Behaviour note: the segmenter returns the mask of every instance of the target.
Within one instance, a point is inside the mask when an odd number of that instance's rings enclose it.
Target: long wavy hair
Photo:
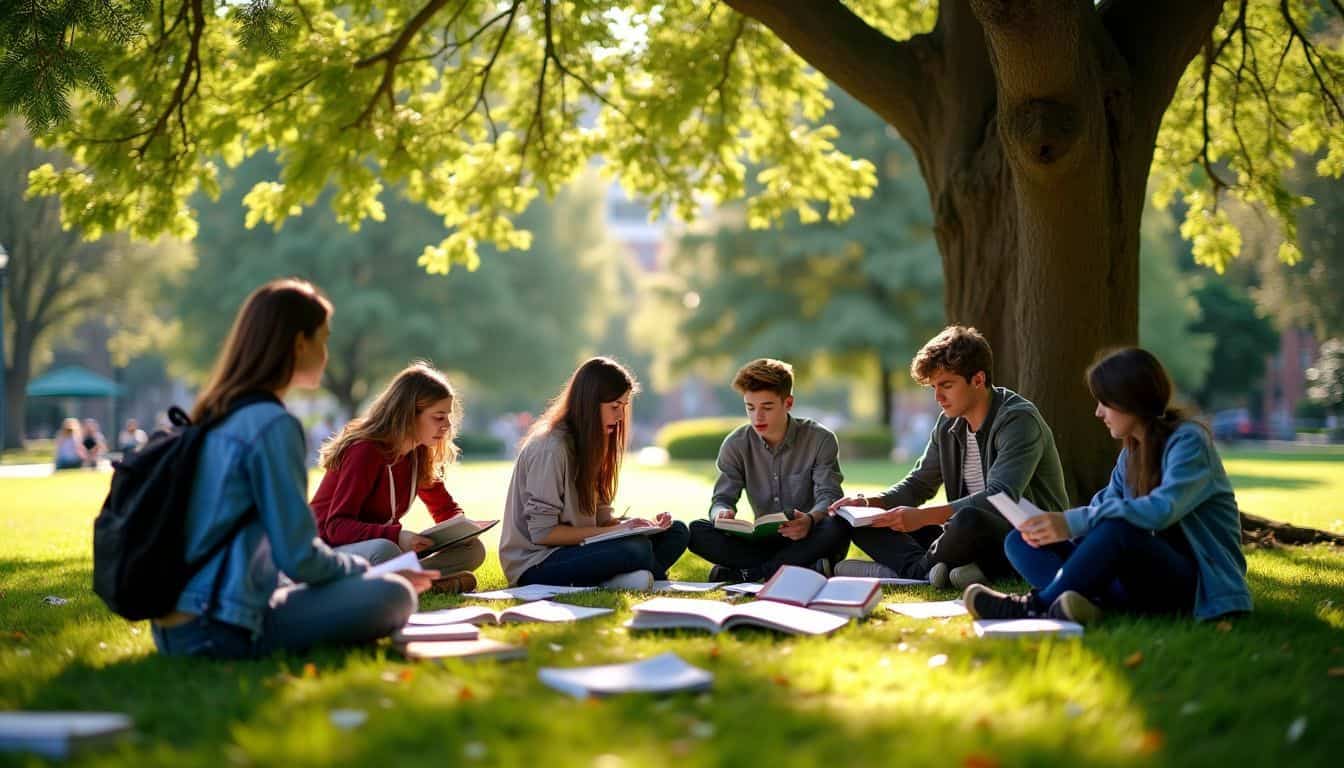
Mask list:
[[[1136,497],[1147,495],[1160,483],[1162,474],[1161,461],[1167,440],[1179,425],[1191,417],[1183,410],[1171,406],[1173,385],[1165,369],[1155,356],[1142,348],[1123,348],[1106,353],[1087,370],[1086,377],[1087,383],[1093,397],[1104,405],[1137,417],[1143,425],[1144,436],[1141,440],[1131,435],[1124,438],[1123,444],[1127,452],[1126,481]]]
[[[288,386],[293,376],[296,362],[295,341],[299,334],[311,339],[332,314],[332,304],[312,283],[296,278],[283,278],[270,281],[253,291],[240,307],[209,380],[196,402],[191,415],[193,421],[200,422],[225,413],[234,399],[247,392],[280,390]]]
[[[594,357],[581,364],[530,430],[523,445],[562,426],[568,433],[576,459],[575,487],[580,508],[595,515],[598,506],[610,504],[616,495],[622,459],[627,447],[628,435],[626,421],[622,421],[612,433],[604,430],[602,424],[601,405],[621,399],[627,392],[634,396],[639,390],[639,383],[626,368],[612,358]]]
[[[427,362],[415,361],[397,374],[377,397],[364,415],[351,420],[344,428],[321,447],[319,463],[328,472],[338,469],[346,449],[357,441],[366,440],[379,444],[390,459],[399,456],[407,443],[416,439],[417,419],[429,407],[445,399],[449,400],[450,426],[442,439],[431,445],[415,447],[417,483],[421,488],[443,479],[447,466],[458,459],[459,450],[454,441],[461,423],[462,405],[446,376]]]

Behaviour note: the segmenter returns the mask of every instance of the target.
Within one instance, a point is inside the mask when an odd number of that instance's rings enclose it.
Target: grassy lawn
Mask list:
[[[364,765],[655,766],[674,764],[729,766],[1260,765],[1335,765],[1344,750],[1344,677],[1329,673],[1344,667],[1344,552],[1321,548],[1249,553],[1256,613],[1221,626],[1175,621],[1110,619],[1080,640],[992,643],[974,639],[967,618],[918,622],[883,610],[827,639],[792,639],[764,633],[630,635],[621,627],[638,595],[597,592],[572,598],[578,603],[616,607],[617,615],[561,627],[530,625],[485,629],[486,635],[528,645],[527,662],[407,664],[383,647],[243,663],[204,662],[157,657],[145,623],[131,625],[109,614],[89,588],[89,529],[109,475],[76,471],[55,477],[0,480],[0,709],[109,709],[131,713],[139,738],[118,748],[84,754],[79,765],[324,766]],[[1344,452],[1323,451],[1285,454],[1230,453],[1227,463],[1245,510],[1339,531],[1344,527]],[[536,668],[634,660],[669,649],[716,674],[713,693],[657,699],[639,697],[578,703],[538,684]],[[713,470],[708,462],[643,469],[629,464],[620,500],[638,514],[666,510],[690,520],[705,511]],[[475,518],[499,514],[510,466],[483,462],[454,468],[450,488]],[[845,466],[853,488],[876,490],[904,469],[877,462]],[[328,713],[343,707],[365,710],[369,719],[352,732],[337,728]],[[954,597],[924,588],[889,590],[886,602]],[[674,578],[702,579],[708,564],[688,554],[673,571]],[[504,585],[493,555],[480,573],[484,588]],[[423,605],[432,609],[460,603],[460,598],[431,597]],[[47,594],[70,599],[64,606],[42,604]],[[1296,741],[1287,735],[1299,719],[1306,723]],[[429,522],[419,509],[411,525]]]

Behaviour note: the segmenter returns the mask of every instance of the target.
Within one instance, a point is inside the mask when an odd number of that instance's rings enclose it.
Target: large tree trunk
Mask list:
[[[1096,420],[1082,373],[1101,350],[1138,341],[1138,230],[1158,126],[1182,73],[1211,32],[1222,0],[1173,0],[1169,3],[1103,2],[1099,7],[1090,0],[942,0],[933,32],[894,42],[835,0],[729,0],[730,5],[766,24],[807,61],[887,120],[912,146],[928,186],[945,273],[947,320],[975,326],[989,337],[995,353],[994,382],[1013,388],[1037,404],[1054,433],[1073,500],[1083,500],[1106,482],[1118,449]]]

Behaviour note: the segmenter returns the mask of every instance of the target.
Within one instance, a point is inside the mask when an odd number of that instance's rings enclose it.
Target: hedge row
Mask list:
[[[657,444],[668,452],[670,459],[689,460],[713,460],[717,457],[720,446],[727,435],[745,422],[739,417],[717,417],[670,422],[659,431],[656,438]],[[890,456],[893,446],[891,431],[881,427],[861,426],[838,430],[837,435],[842,459],[885,459]]]

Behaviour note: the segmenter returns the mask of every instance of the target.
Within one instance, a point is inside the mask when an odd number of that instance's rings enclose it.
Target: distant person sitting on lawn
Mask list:
[[[326,364],[331,304],[311,284],[293,278],[270,281],[249,296],[238,313],[209,381],[190,415],[198,423],[224,417],[203,439],[186,516],[186,558],[189,563],[228,541],[189,581],[172,613],[154,621],[152,631],[157,648],[164,654],[236,658],[263,656],[277,650],[298,650],[321,644],[347,644],[373,641],[402,627],[417,607],[416,592],[428,588],[435,573],[406,571],[370,578],[363,573],[370,567],[365,559],[333,551],[318,538],[313,513],[307,502],[304,434],[301,423],[283,406],[282,399],[291,388],[317,389]],[[280,571],[295,583],[278,588]]]
[[[55,440],[55,470],[79,469],[85,466],[87,455],[82,442],[82,427],[77,418],[67,418],[62,421],[62,426]]]
[[[1147,351],[1129,347],[1106,356],[1087,371],[1087,383],[1097,403],[1096,415],[1123,446],[1107,487],[1096,494],[1087,506],[1032,517],[1005,538],[1008,558],[1035,589],[1024,595],[1006,595],[978,585],[968,588],[963,598],[968,611],[981,618],[1014,618],[1047,616],[1087,623],[1099,619],[1103,609],[1129,613],[1191,615],[1200,620],[1252,610],[1241,543],[1240,516],[1232,488],[1208,429],[1171,407],[1172,385],[1161,363]]]
[[[844,557],[849,545],[847,526],[827,515],[828,506],[842,496],[837,437],[820,423],[790,414],[794,404],[792,367],[786,362],[762,358],[746,364],[736,374],[732,386],[742,397],[749,422],[731,432],[723,441],[717,457],[718,477],[715,484],[708,519],[691,522],[689,549],[713,564],[709,576],[710,581],[758,581],[770,578],[781,565],[809,566],[829,576],[833,565]],[[758,532],[732,532],[715,526],[716,521],[737,518],[737,506],[744,490],[755,519],[781,514],[789,520]]]
[[[987,340],[973,328],[950,325],[923,346],[911,363],[911,374],[918,383],[931,388],[942,411],[934,426],[924,454],[905,478],[876,496],[853,495],[832,504],[832,510],[846,505],[879,507],[888,510],[869,526],[853,528],[852,542],[876,561],[848,560],[837,566],[836,575],[929,579],[934,586],[964,588],[972,584],[1013,574],[1001,543],[1012,527],[987,500],[996,493],[1006,493],[1016,501],[1025,496],[1042,509],[1059,510],[1068,506],[1062,469],[1050,428],[1032,403],[1010,390],[992,385],[993,356]],[[942,486],[949,503],[921,508]]]
[[[124,454],[134,453],[148,441],[148,435],[140,428],[137,419],[131,418],[126,421],[124,428],[118,436],[117,443],[117,450]]]
[[[627,448],[631,402],[639,387],[629,371],[611,358],[597,357],[584,361],[532,427],[519,452],[507,492],[499,558],[509,585],[548,584],[647,590],[655,579],[666,579],[668,569],[684,553],[689,535],[685,525],[662,512],[656,519],[619,519],[612,513],[622,460]],[[621,528],[656,529],[651,535],[633,535],[583,546],[584,539]]]
[[[85,467],[96,467],[99,461],[106,455],[108,448],[105,437],[101,432],[98,422],[91,418],[87,418],[83,421],[82,430],[82,445],[85,452],[84,463]]]
[[[374,564],[390,560],[404,552],[420,551],[434,544],[433,540],[402,527],[400,523],[417,497],[423,501],[436,524],[462,514],[463,510],[444,487],[446,466],[456,460],[459,450],[453,441],[461,420],[462,406],[445,375],[428,364],[419,361],[402,370],[376,398],[366,414],[349,422],[338,434],[323,445],[319,464],[326,472],[312,501],[322,539],[338,551],[361,555]],[[472,572],[482,564],[487,552],[477,537],[427,556],[421,564],[447,575],[435,581],[434,590],[451,593],[475,590],[476,580]]]

